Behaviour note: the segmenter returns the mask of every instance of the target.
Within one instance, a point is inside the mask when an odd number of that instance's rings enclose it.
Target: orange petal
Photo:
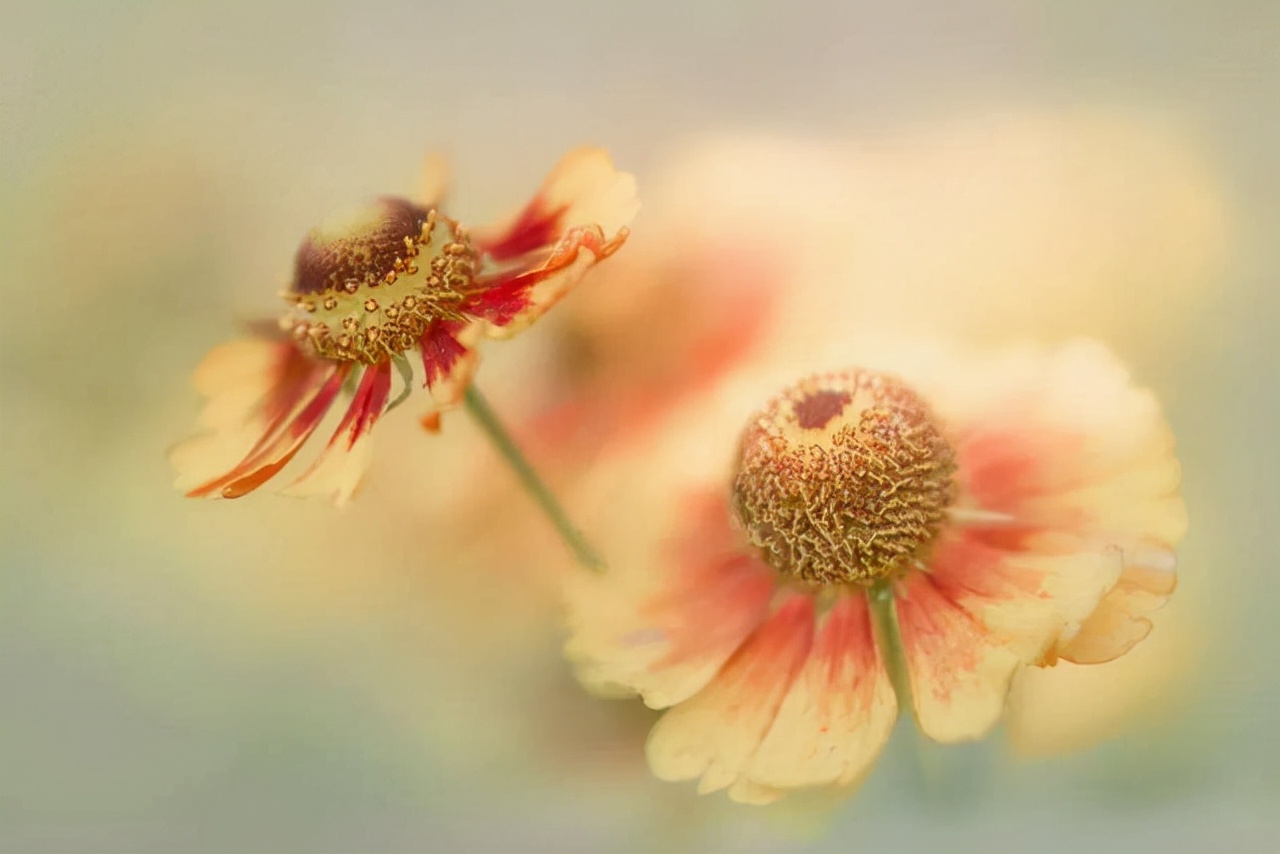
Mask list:
[[[715,498],[692,508],[690,533],[671,557],[672,569],[635,579],[624,576],[576,577],[568,582],[571,630],[565,653],[576,663],[579,679],[599,693],[639,693],[650,707],[663,708],[681,702],[702,689],[766,616],[776,587],[772,571],[752,555],[739,553],[722,499]]]
[[[828,784],[847,785],[861,780],[883,748],[896,721],[898,705],[885,667],[876,645],[865,595],[845,595],[832,606],[816,635],[811,652],[780,707],[774,721],[750,763],[750,779],[774,790]]]
[[[757,801],[775,798],[776,793],[752,779],[750,765],[811,649],[814,621],[813,600],[807,595],[796,595],[782,605],[772,617],[753,633],[706,688],[668,711],[651,731],[646,750],[652,771],[658,778],[673,781],[700,778],[700,794],[729,787],[731,799]]]

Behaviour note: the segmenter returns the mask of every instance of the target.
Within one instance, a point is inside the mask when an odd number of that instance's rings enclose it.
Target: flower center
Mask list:
[[[749,423],[743,437],[734,488],[734,505],[750,540],[778,572],[813,584],[868,584],[903,572],[935,538],[953,493],[954,453],[919,396],[897,379],[861,369],[810,377],[785,390]]]
[[[297,252],[293,282],[284,297],[293,307],[280,321],[281,328],[322,358],[373,364],[413,348],[431,320],[461,318],[458,308],[471,286],[477,257],[463,229],[453,220],[403,200],[383,199],[346,217],[329,221],[311,230]]]

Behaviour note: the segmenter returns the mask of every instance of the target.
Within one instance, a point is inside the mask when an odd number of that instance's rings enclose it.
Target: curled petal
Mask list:
[[[354,493],[368,465],[368,436],[373,426],[385,409],[389,396],[391,381],[391,363],[382,363],[366,368],[353,398],[327,446],[307,470],[284,493],[297,496],[332,495],[336,504],[341,507]]]
[[[530,268],[521,268],[478,282],[482,288],[462,306],[464,311],[487,322],[490,336],[497,338],[509,337],[525,329],[552,307],[597,263],[613,254],[625,241],[629,232],[624,228],[608,240],[599,226],[576,227],[568,231],[543,260]]]
[[[655,726],[645,748],[653,774],[662,779],[672,781],[700,778],[698,789],[701,794],[728,787],[731,799],[758,803],[774,799],[780,793],[752,778],[751,765],[805,661],[813,642],[814,608],[811,596],[797,594],[787,601],[746,640],[711,683],[696,695],[668,711]]]
[[[1057,655],[1071,662],[1090,664],[1110,661],[1124,654],[1150,633],[1152,625],[1149,615],[1165,603],[1176,587],[1175,558],[1171,550],[1153,545],[1145,553],[1131,548],[1125,552],[1125,567],[1118,582],[1081,626],[1079,631],[1057,647]]]

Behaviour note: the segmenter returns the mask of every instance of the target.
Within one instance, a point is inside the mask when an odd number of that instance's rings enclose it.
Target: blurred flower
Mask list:
[[[413,371],[405,354],[418,350],[426,384],[439,407],[459,403],[475,369],[481,337],[507,338],[529,326],[553,305],[594,265],[621,247],[636,206],[632,177],[615,171],[605,152],[584,148],[570,154],[554,170],[532,202],[510,220],[471,232],[438,210],[445,181],[437,169],[429,172],[421,201],[385,198],[350,216],[333,220],[311,230],[298,250],[293,281],[285,297],[290,307],[275,329],[214,349],[195,372],[195,385],[209,400],[200,421],[211,433],[179,446],[172,456],[181,487],[194,497],[241,497],[275,476],[302,447],[340,396],[353,388],[351,400],[329,443],[313,463],[286,491],[292,494],[326,494],[343,504],[355,491],[367,463],[367,437],[378,418],[408,394]],[[405,384],[400,397],[389,403],[394,365]]]
[[[1010,744],[1018,755],[1025,758],[1056,756],[1085,749],[1139,727],[1145,730],[1166,725],[1186,709],[1194,682],[1201,677],[1210,637],[1200,607],[1204,601],[1185,594],[1149,618],[1158,628],[1146,641],[1121,658],[1101,665],[1079,665],[1061,660],[1055,667],[1025,669],[1015,678],[1010,694],[1005,726]]]
[[[1026,665],[1103,662],[1122,655],[1150,630],[1146,616],[1173,591],[1174,548],[1185,527],[1173,441],[1154,396],[1131,386],[1127,373],[1101,346],[1081,341],[1051,353],[1023,352],[981,364],[952,359],[894,376],[860,370],[815,375],[789,386],[738,430],[742,397],[722,397],[681,425],[667,450],[638,449],[649,486],[621,467],[595,487],[617,493],[619,477],[632,485],[619,529],[633,540],[613,544],[611,573],[569,582],[572,634],[567,649],[585,683],[607,693],[638,693],[653,708],[669,708],[650,734],[647,751],[652,771],[665,780],[700,779],[700,792],[728,789],[732,799],[766,803],[792,787],[853,783],[864,776],[886,741],[899,709],[892,674],[899,673],[922,733],[942,743],[978,738],[998,722],[1014,675]],[[729,472],[709,448],[728,448],[739,437],[737,465]]]

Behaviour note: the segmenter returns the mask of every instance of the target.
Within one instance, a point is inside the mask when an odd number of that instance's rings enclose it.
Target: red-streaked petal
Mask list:
[[[1071,538],[1042,533],[1023,550],[1009,552],[992,545],[970,531],[963,529],[943,534],[929,562],[929,572],[913,572],[896,585],[897,611],[920,728],[937,741],[957,741],[980,737],[999,719],[1010,681],[1017,667],[1042,662],[1059,636],[1075,632],[1117,580],[1122,566],[1120,553],[1079,552]]]
[[[602,693],[639,693],[652,708],[664,708],[683,701],[704,687],[766,616],[777,587],[771,569],[742,549],[732,534],[723,498],[701,497],[690,507],[688,532],[671,555],[671,569],[642,578],[580,577],[569,581],[568,589],[574,625],[566,650],[583,682]]]
[[[1048,358],[1010,360],[997,393],[962,420],[957,448],[964,494],[974,506],[1008,519],[1005,523],[982,521],[980,513],[967,523],[989,541],[1011,549],[1032,549],[1043,531],[1070,538],[1078,552],[1118,552],[1127,569],[1115,594],[1104,599],[1097,619],[1067,629],[1055,654],[1074,660],[1103,661],[1121,655],[1149,630],[1144,614],[1160,606],[1173,590],[1175,564],[1172,547],[1186,532],[1186,512],[1179,493],[1180,473],[1172,437],[1153,394],[1132,386],[1128,373],[1103,347],[1089,342],[1074,342]]]
[[[297,415],[281,424],[280,428],[264,437],[241,463],[226,474],[189,492],[188,497],[208,497],[217,495],[226,498],[241,497],[256,489],[280,471],[292,458],[314,431],[340,392],[351,367],[350,363],[330,365],[327,377],[313,393]]]
[[[495,226],[473,230],[473,245],[493,261],[501,263],[537,252],[544,252],[559,241],[568,228],[594,223],[606,233],[614,234],[629,224],[638,207],[634,177],[617,172],[607,152],[596,148],[583,148],[568,153],[549,175],[533,200],[512,218]]]
[[[772,800],[778,795],[753,779],[750,765],[812,647],[814,623],[814,603],[809,595],[794,595],[748,638],[708,686],[694,696],[669,710],[657,723],[649,736],[646,751],[653,774],[661,779],[673,781],[701,778],[697,789],[703,794],[728,787],[732,799],[756,802]]]
[[[294,496],[331,495],[338,506],[343,505],[354,493],[368,465],[368,436],[387,404],[391,385],[391,363],[385,362],[366,368],[353,398],[328,444],[305,473],[283,492]]]
[[[289,342],[270,337],[237,340],[221,345],[209,352],[193,374],[193,385],[208,398],[198,422],[207,432],[179,444],[169,454],[170,461],[177,473],[175,487],[187,492],[221,476],[257,450],[265,440],[274,435],[303,399],[323,381],[324,363],[308,358]]]
[[[462,321],[448,321],[439,320],[431,322],[420,338],[420,348],[424,371],[424,384],[430,391],[437,404],[441,406],[452,406],[460,401],[478,365],[479,355],[475,345],[482,332],[479,324]]]
[[[461,310],[472,316],[485,319],[490,337],[507,338],[526,328],[553,306],[597,263],[615,252],[626,240],[629,231],[622,229],[614,237],[607,239],[599,226],[584,226],[569,230],[547,256],[534,265],[477,280],[478,291],[464,303]]]
[[[751,762],[749,776],[755,782],[767,788],[782,789],[828,784],[841,785],[856,783],[866,774],[888,740],[897,716],[897,703],[888,674],[876,644],[866,596],[860,594],[842,596],[824,617],[808,658],[781,705],[773,723]]]

